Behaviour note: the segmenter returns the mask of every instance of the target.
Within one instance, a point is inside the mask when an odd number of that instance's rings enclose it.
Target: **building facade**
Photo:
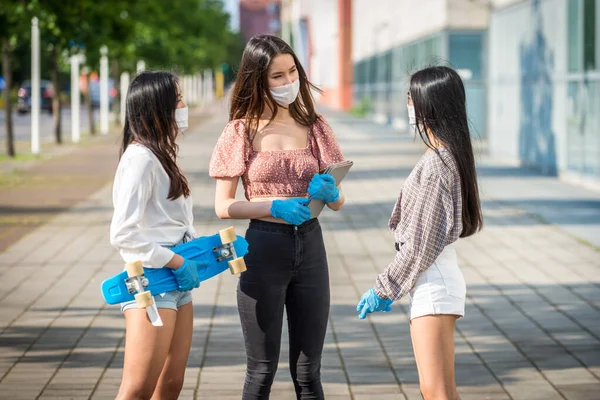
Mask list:
[[[493,10],[490,16],[489,38],[488,121],[489,150],[493,155],[538,169],[549,175],[556,175],[591,186],[600,187],[600,9],[598,0],[533,0],[505,1]]]
[[[281,6],[281,0],[239,0],[239,27],[243,38],[247,41],[253,36],[261,34],[269,34],[279,36],[281,32],[280,10]]]
[[[352,92],[353,72],[351,59],[353,34],[353,16],[352,0],[282,0],[282,38],[291,44],[313,83],[323,91],[322,95],[315,93],[320,103],[342,110],[349,110],[352,106]]]
[[[402,130],[407,128],[406,98],[411,73],[429,65],[449,65],[457,69],[466,86],[468,113],[472,135],[486,140],[491,155],[519,165],[529,166],[546,173],[600,189],[600,0],[282,0],[282,37],[292,44],[309,73],[310,79],[324,91],[319,102],[338,109],[351,110]]]
[[[488,17],[487,7],[481,3],[464,0],[420,0],[384,1],[354,0],[354,41],[352,59],[354,71],[354,104],[371,114],[376,121],[394,126],[399,129],[407,129],[406,104],[410,75],[420,69],[434,65],[450,65],[458,69],[466,85],[469,113],[473,134],[485,136],[485,33]]]

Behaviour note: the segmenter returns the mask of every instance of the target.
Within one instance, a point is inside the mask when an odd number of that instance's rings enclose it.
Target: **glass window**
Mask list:
[[[459,33],[451,33],[449,36],[449,53],[450,63],[460,72],[463,79],[481,79],[482,77],[483,38],[481,33],[469,33],[465,34]]]
[[[568,0],[568,42],[569,72],[579,72],[583,70],[582,60],[581,37],[580,9],[580,8],[580,0]]]
[[[569,72],[579,72],[596,69],[599,65],[597,57],[598,48],[597,41],[600,40],[597,36],[598,12],[597,0],[568,0],[568,40]]]
[[[583,63],[585,70],[592,70],[596,68],[596,0],[584,0],[583,9],[584,22],[583,31]]]

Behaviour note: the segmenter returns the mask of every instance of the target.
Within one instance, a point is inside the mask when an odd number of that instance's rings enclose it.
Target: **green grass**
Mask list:
[[[6,154],[0,154],[0,162],[12,161],[19,162],[37,161],[41,160],[45,157],[44,156],[39,154],[38,155],[30,153],[18,153],[14,156],[16,157],[11,157]]]
[[[350,111],[350,114],[357,117],[364,117],[368,115],[371,110],[371,106],[370,101],[368,98],[363,98],[360,103],[354,105]]]

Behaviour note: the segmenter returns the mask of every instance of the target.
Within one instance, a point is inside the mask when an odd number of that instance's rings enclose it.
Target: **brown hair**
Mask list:
[[[239,119],[244,120],[251,142],[258,129],[259,119],[267,106],[272,113],[269,123],[273,121],[277,115],[278,107],[270,92],[268,84],[268,68],[273,58],[280,54],[290,54],[293,58],[299,75],[300,85],[299,96],[289,107],[289,111],[294,120],[301,125],[311,127],[319,118],[315,111],[311,90],[322,91],[309,81],[305,72],[297,57],[290,46],[280,38],[269,35],[258,35],[250,39],[245,48],[237,75],[232,95],[229,119],[234,120]]]

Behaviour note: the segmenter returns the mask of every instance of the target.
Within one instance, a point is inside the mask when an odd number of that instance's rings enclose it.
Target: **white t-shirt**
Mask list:
[[[140,260],[145,267],[160,268],[170,261],[174,254],[171,250],[162,246],[173,246],[181,242],[184,236],[197,237],[193,225],[192,198],[181,196],[175,200],[167,200],[170,186],[170,179],[157,157],[146,147],[140,144],[130,144],[120,159],[116,173],[113,188],[113,198],[114,212],[110,228],[110,243],[119,250],[121,256],[126,263]]]

